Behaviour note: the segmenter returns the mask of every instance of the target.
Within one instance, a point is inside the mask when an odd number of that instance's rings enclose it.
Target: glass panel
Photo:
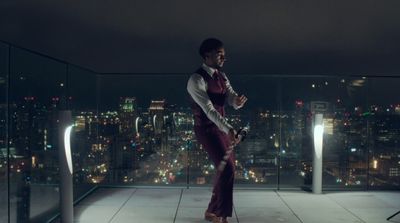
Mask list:
[[[368,107],[368,79],[364,77],[354,77],[350,78],[339,78],[336,85],[339,86],[336,91],[338,96],[336,103],[336,109],[333,121],[333,134],[331,135],[332,141],[327,141],[328,145],[332,148],[333,155],[331,155],[332,159],[327,160],[325,171],[335,177],[334,182],[327,181],[324,186],[334,188],[360,188],[365,189],[367,185],[368,139],[368,122],[370,115]],[[330,100],[334,102],[334,97]]]
[[[398,91],[400,84],[400,78],[370,78],[371,85],[369,97],[370,101],[370,136],[369,165],[369,184],[370,188],[378,189],[379,188],[391,188],[400,189],[400,152],[399,148],[400,144],[400,96],[396,92]]]
[[[226,112],[229,123],[238,130],[245,127],[250,129],[244,141],[239,144],[234,148],[236,161],[235,159],[236,170],[235,175],[236,186],[240,187],[259,186],[276,188],[278,183],[277,160],[279,137],[280,133],[279,116],[278,89],[278,79],[264,76],[253,75],[245,76],[230,76],[229,78],[232,86],[236,92],[240,95],[244,94],[248,100],[243,108],[235,110],[230,106],[226,106],[227,112]],[[210,166],[204,165],[202,172],[190,172],[191,178],[196,177],[205,177],[207,183],[212,183],[214,174],[209,172]],[[207,158],[205,153],[202,159]],[[200,168],[196,167],[194,169],[200,170]]]
[[[93,179],[96,179],[96,173],[101,175],[110,167],[96,165],[96,160],[105,155],[98,146],[97,139],[97,122],[95,122],[97,116],[96,89],[97,77],[95,73],[68,64],[68,106],[72,113],[72,117],[75,125],[71,139],[73,162],[73,167],[74,201],[78,200],[95,186]]]
[[[323,160],[323,184],[324,188],[366,185],[365,179],[366,161],[366,138],[367,134],[366,129],[367,120],[366,109],[366,80],[362,78],[351,79],[347,78],[315,77],[288,77],[282,79],[282,137],[280,177],[280,187],[293,186],[312,186],[312,164],[314,147],[313,142],[313,119],[317,113],[323,114],[324,129]]]
[[[104,155],[99,157],[94,165],[109,167],[108,171],[95,181],[110,184],[122,184],[171,185],[186,184],[187,178],[186,173],[187,169],[188,145],[187,135],[190,121],[187,111],[186,77],[169,75],[133,75],[129,76],[119,75],[100,75],[99,80],[99,113],[95,121],[98,122],[99,139],[98,146]]]
[[[57,127],[58,111],[65,106],[66,65],[44,57],[13,47],[11,53],[10,106],[11,117],[10,124],[10,191],[11,211],[10,222],[44,222],[59,211],[59,192],[58,185],[59,181],[58,160],[58,138]]]
[[[8,210],[8,165],[7,160],[8,154],[7,141],[8,121],[7,110],[8,108],[7,99],[9,64],[9,46],[0,42],[0,151],[0,213],[0,222],[8,222],[9,217]]]
[[[310,89],[313,81],[307,78],[295,77],[286,77],[281,79],[281,125],[282,127],[281,142],[279,146],[280,151],[279,162],[279,171],[280,187],[300,187],[304,184],[310,183],[310,170],[312,162],[312,149],[310,130],[309,104],[312,99]]]

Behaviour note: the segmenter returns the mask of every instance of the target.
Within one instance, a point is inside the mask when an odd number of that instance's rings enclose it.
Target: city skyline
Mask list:
[[[139,153],[132,154],[129,156],[135,156],[137,160],[125,161],[117,165],[125,165],[124,169],[132,171],[139,167],[140,158],[147,157],[162,150],[167,151],[173,150],[173,148],[168,147],[170,138],[174,138],[175,146],[186,149],[187,142],[179,140],[186,139],[190,139],[191,143],[195,143],[192,129],[193,121],[191,118],[191,112],[189,108],[182,108],[168,105],[165,100],[161,101],[152,101],[151,104],[156,103],[163,103],[158,105],[161,109],[158,117],[164,117],[164,119],[157,119],[157,113],[151,113],[152,105],[147,109],[139,109],[136,103],[136,97],[126,98],[120,97],[120,107],[118,111],[111,111],[96,113],[92,111],[75,111],[74,115],[76,134],[82,131],[87,132],[81,136],[84,141],[86,134],[89,139],[89,144],[86,143],[90,148],[79,147],[84,151],[101,152],[106,160],[103,161],[111,162],[116,155],[108,154],[109,158],[103,153],[108,150],[115,151],[109,141],[127,141],[123,144],[117,143],[121,148],[125,148],[130,145],[138,146]],[[271,168],[277,171],[276,166],[278,157],[285,156],[288,160],[281,162],[294,162],[289,159],[298,159],[303,165],[308,166],[303,162],[309,162],[310,158],[310,153],[303,154],[302,157],[297,157],[302,154],[301,150],[295,151],[289,150],[290,144],[300,146],[304,141],[303,137],[310,138],[307,128],[310,124],[310,115],[312,115],[305,105],[308,104],[298,100],[293,102],[293,110],[287,113],[266,109],[261,112],[258,111],[230,114],[226,117],[238,128],[245,125],[244,121],[251,123],[253,134],[249,136],[251,142],[245,142],[242,149],[239,149],[238,153],[249,154],[249,148],[254,148],[253,155],[250,151],[250,156],[253,157],[251,162],[243,160],[237,165],[251,164],[255,164],[256,160],[268,166],[272,162]],[[342,144],[350,154],[361,156],[352,162],[356,163],[365,161],[367,151],[365,146],[369,142],[365,142],[366,134],[365,127],[361,128],[369,117],[374,116],[391,117],[396,118],[400,113],[400,105],[399,105],[388,110],[384,107],[372,106],[370,112],[361,111],[356,107],[350,111],[340,108],[328,112],[325,120],[327,134],[332,135],[337,135],[339,142],[347,134],[354,134],[358,135],[356,141],[352,142],[347,140],[347,145]],[[24,97],[25,105],[19,105],[36,118],[28,120],[18,118],[18,109],[15,117],[17,122],[14,122],[16,127],[26,125],[17,120],[24,120],[30,122],[37,123],[41,131],[45,132],[44,138],[50,138],[54,133],[49,132],[49,128],[40,127],[48,125],[46,122],[51,121],[47,116],[52,117],[58,109],[56,104],[51,105],[54,111],[46,111],[46,107],[37,106],[33,97]],[[389,128],[395,130],[399,127],[382,124],[389,129],[377,129],[375,134],[381,138],[376,142],[399,141],[398,136],[390,133]],[[165,122],[171,117],[171,122],[169,131],[169,135],[163,135]],[[43,151],[54,150],[54,146],[44,141],[41,145]],[[377,155],[371,154],[376,160],[392,156],[382,152]],[[44,162],[37,157],[32,158],[32,167],[37,167],[41,165],[37,162]],[[104,173],[110,170],[109,163],[105,169],[105,163],[101,163],[96,166],[102,166],[100,173]],[[238,170],[242,175],[237,178],[248,179],[249,171]],[[179,121],[186,120],[185,129],[179,129]],[[300,176],[305,177],[305,171],[298,169],[293,169],[293,171],[297,171]],[[145,141],[154,141],[147,149],[143,146]],[[260,170],[264,176],[277,173],[266,173],[265,170]],[[337,168],[343,165],[348,166],[349,164],[341,163],[336,163]],[[338,174],[341,171],[332,169],[329,172]],[[335,160],[342,159],[336,154],[332,154]],[[391,174],[396,175],[398,170],[391,169]],[[353,121],[355,126],[360,126],[358,130],[351,127]],[[91,183],[101,183],[100,177],[96,180]],[[200,162],[205,162],[204,158],[195,158]],[[165,116],[164,109],[172,113]],[[161,124],[156,124],[156,119],[160,121]],[[310,151],[312,145],[308,145],[308,150]],[[251,170],[255,176],[257,171]],[[339,177],[338,182],[344,181]],[[374,118],[369,121],[375,123]],[[157,125],[160,130],[155,131]],[[265,128],[270,128],[270,130],[261,130]],[[278,152],[270,148],[279,149]],[[180,163],[184,163],[184,161],[174,161]],[[208,165],[209,172],[213,172]],[[264,182],[264,180],[257,179],[257,181]],[[268,139],[272,140],[270,146]],[[166,163],[171,162],[167,158]],[[369,167],[365,164],[364,169]],[[177,118],[174,116],[181,116],[181,118]],[[16,154],[18,155],[27,156],[23,154]],[[132,173],[132,180],[135,175]],[[286,119],[291,121],[281,121]],[[182,170],[178,171],[182,175]],[[53,100],[54,103],[59,100]],[[290,140],[285,142],[281,140]],[[281,144],[287,144],[283,147]],[[155,111],[159,110],[155,107]],[[261,121],[264,119],[269,121]],[[140,120],[140,124],[136,121]],[[159,133],[151,133],[154,131]],[[198,153],[199,157],[202,153]],[[290,166],[294,164],[286,164]],[[136,175],[140,175],[137,171]],[[162,182],[161,178],[158,182]],[[129,180],[126,182],[134,182]],[[275,136],[280,133],[280,136]],[[93,141],[91,146],[90,141]],[[119,159],[124,159],[123,156]],[[146,170],[149,171],[149,166]],[[360,170],[360,167],[355,168]],[[262,135],[266,136],[260,138]],[[330,140],[336,140],[327,138]]]
[[[227,60],[223,69],[237,93],[247,96],[246,106],[240,110],[226,108],[227,120],[237,129],[247,125],[250,129],[245,140],[235,147],[235,189],[247,189],[236,200],[246,207],[246,201],[254,203],[249,193],[254,187],[262,190],[250,192],[264,201],[265,192],[272,191],[282,205],[276,213],[262,212],[263,217],[280,220],[308,221],[308,213],[304,206],[297,210],[298,197],[279,197],[288,190],[303,194],[299,198],[307,200],[313,183],[313,119],[317,107],[323,110],[323,191],[400,190],[400,97],[396,93],[400,85],[400,32],[399,1],[360,1],[326,2],[315,0],[306,2],[286,1],[255,1],[250,4],[243,1],[101,1],[72,4],[68,1],[20,1],[4,0],[0,5],[0,173],[0,222],[55,222],[64,216],[60,195],[64,195],[60,172],[63,141],[60,114],[68,110],[72,116],[71,142],[73,174],[72,181],[75,218],[80,220],[88,216],[101,218],[115,209],[114,198],[119,197],[125,200],[109,219],[116,222],[127,207],[128,220],[140,219],[136,212],[150,217],[141,198],[159,203],[161,198],[169,203],[156,217],[170,209],[173,222],[196,213],[192,209],[187,213],[185,199],[194,192],[196,203],[203,201],[203,195],[188,189],[198,187],[208,190],[212,186],[215,169],[202,146],[197,141],[194,133],[190,97],[187,92],[186,85],[190,75],[201,66],[203,59],[198,52],[201,41],[214,36],[223,41]],[[366,210],[361,207],[366,200],[357,193],[354,197],[342,196],[347,202],[335,204],[347,219],[367,221],[385,217],[390,205],[398,205],[393,200],[394,193],[376,194]],[[172,197],[164,197],[164,191],[154,194],[153,188],[176,190],[178,209],[171,208]],[[240,222],[253,217],[262,217],[258,213],[243,212],[235,206],[234,214]],[[329,201],[319,217],[325,219],[338,212]],[[377,211],[372,217],[369,207],[372,203]],[[97,197],[107,201],[107,209]],[[130,200],[138,204],[132,209]],[[257,212],[264,206],[257,204]]]
[[[9,175],[10,183],[15,186],[12,192],[20,199],[15,203],[20,221],[28,219],[31,211],[25,204],[39,197],[29,191],[36,185],[57,185],[59,181],[57,133],[57,113],[66,108],[63,104],[67,104],[72,111],[75,126],[72,135],[72,144],[74,172],[74,186],[78,189],[95,185],[128,186],[142,185],[175,186],[204,186],[211,185],[215,168],[208,160],[204,150],[196,141],[193,132],[192,112],[188,106],[182,107],[168,103],[168,98],[154,98],[147,102],[142,98],[133,94],[128,97],[121,96],[115,97],[111,104],[117,104],[116,109],[100,110],[96,103],[90,102],[85,106],[80,106],[74,101],[74,97],[58,97],[48,93],[47,101],[31,95],[16,97],[8,104],[10,111],[10,123],[5,122],[4,115],[1,123],[1,135],[6,135],[6,123],[10,132],[8,152],[4,140],[0,140],[3,154],[0,169],[0,180]],[[398,188],[400,184],[400,157],[398,151],[400,140],[400,103],[359,105],[344,98],[331,97],[325,117],[326,132],[323,180],[325,189]],[[248,107],[241,111],[228,110],[227,118],[238,128],[250,124],[251,131],[246,140],[236,148],[236,186],[245,187],[284,188],[300,188],[306,190],[311,184],[312,158],[310,101],[298,99],[304,97],[293,97],[285,103],[277,101],[282,106]],[[310,84],[306,90],[314,90],[319,86]],[[3,114],[8,106],[1,106]]]
[[[0,87],[8,96],[2,95],[1,150],[3,155],[0,169],[3,182],[8,175],[14,189],[10,192],[19,198],[14,204],[22,222],[29,218],[30,211],[24,206],[39,195],[28,192],[37,185],[57,186],[59,177],[57,158],[57,115],[60,110],[71,109],[76,123],[73,133],[74,169],[74,184],[79,193],[95,185],[173,185],[177,186],[198,185],[211,185],[214,167],[210,164],[204,151],[195,141],[190,120],[177,128],[175,119],[191,120],[190,102],[186,89],[186,82],[189,75],[165,75],[161,74],[141,75],[104,75],[92,73],[74,66],[51,61],[20,51],[14,51],[13,58],[16,62],[11,63],[9,82],[0,80]],[[246,140],[237,148],[236,185],[243,187],[284,188],[299,188],[307,190],[311,182],[311,177],[310,108],[312,102],[319,101],[327,102],[329,106],[326,118],[326,149],[324,165],[324,188],[334,189],[375,188],[397,189],[399,185],[399,164],[398,145],[400,141],[399,132],[400,98],[392,93],[400,83],[400,79],[395,77],[334,76],[330,77],[315,76],[265,75],[248,76],[244,75],[230,75],[230,80],[237,92],[245,94],[249,99],[244,110],[238,111],[227,108],[228,117],[237,128],[250,123],[251,132]],[[153,108],[164,107],[173,112],[165,115],[151,108],[154,101]],[[134,131],[140,129],[139,135]]]

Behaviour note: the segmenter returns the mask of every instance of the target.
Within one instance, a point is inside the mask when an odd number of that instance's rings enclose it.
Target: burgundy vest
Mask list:
[[[195,72],[202,76],[207,85],[207,93],[215,109],[224,117],[225,113],[224,106],[226,98],[226,86],[225,82],[227,81],[225,77],[219,72],[211,77],[204,69],[200,68]],[[198,104],[192,99],[192,108],[194,116],[195,125],[200,126],[205,126],[214,124],[206,115]]]

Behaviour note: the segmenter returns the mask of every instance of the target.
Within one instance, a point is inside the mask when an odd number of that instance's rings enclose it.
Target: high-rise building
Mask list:
[[[120,97],[119,110],[120,128],[120,132],[124,134],[132,134],[136,131],[135,128],[135,123],[137,115],[137,101],[135,97]]]

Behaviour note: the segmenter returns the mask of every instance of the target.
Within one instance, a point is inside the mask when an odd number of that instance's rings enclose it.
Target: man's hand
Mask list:
[[[237,136],[236,138],[237,133],[235,129],[234,131],[233,127],[232,129],[230,129],[228,133],[229,139],[231,143],[232,146],[236,146],[240,141],[240,140]]]
[[[243,95],[235,97],[235,103],[238,107],[242,107],[245,103],[247,101],[247,97],[246,97]]]

